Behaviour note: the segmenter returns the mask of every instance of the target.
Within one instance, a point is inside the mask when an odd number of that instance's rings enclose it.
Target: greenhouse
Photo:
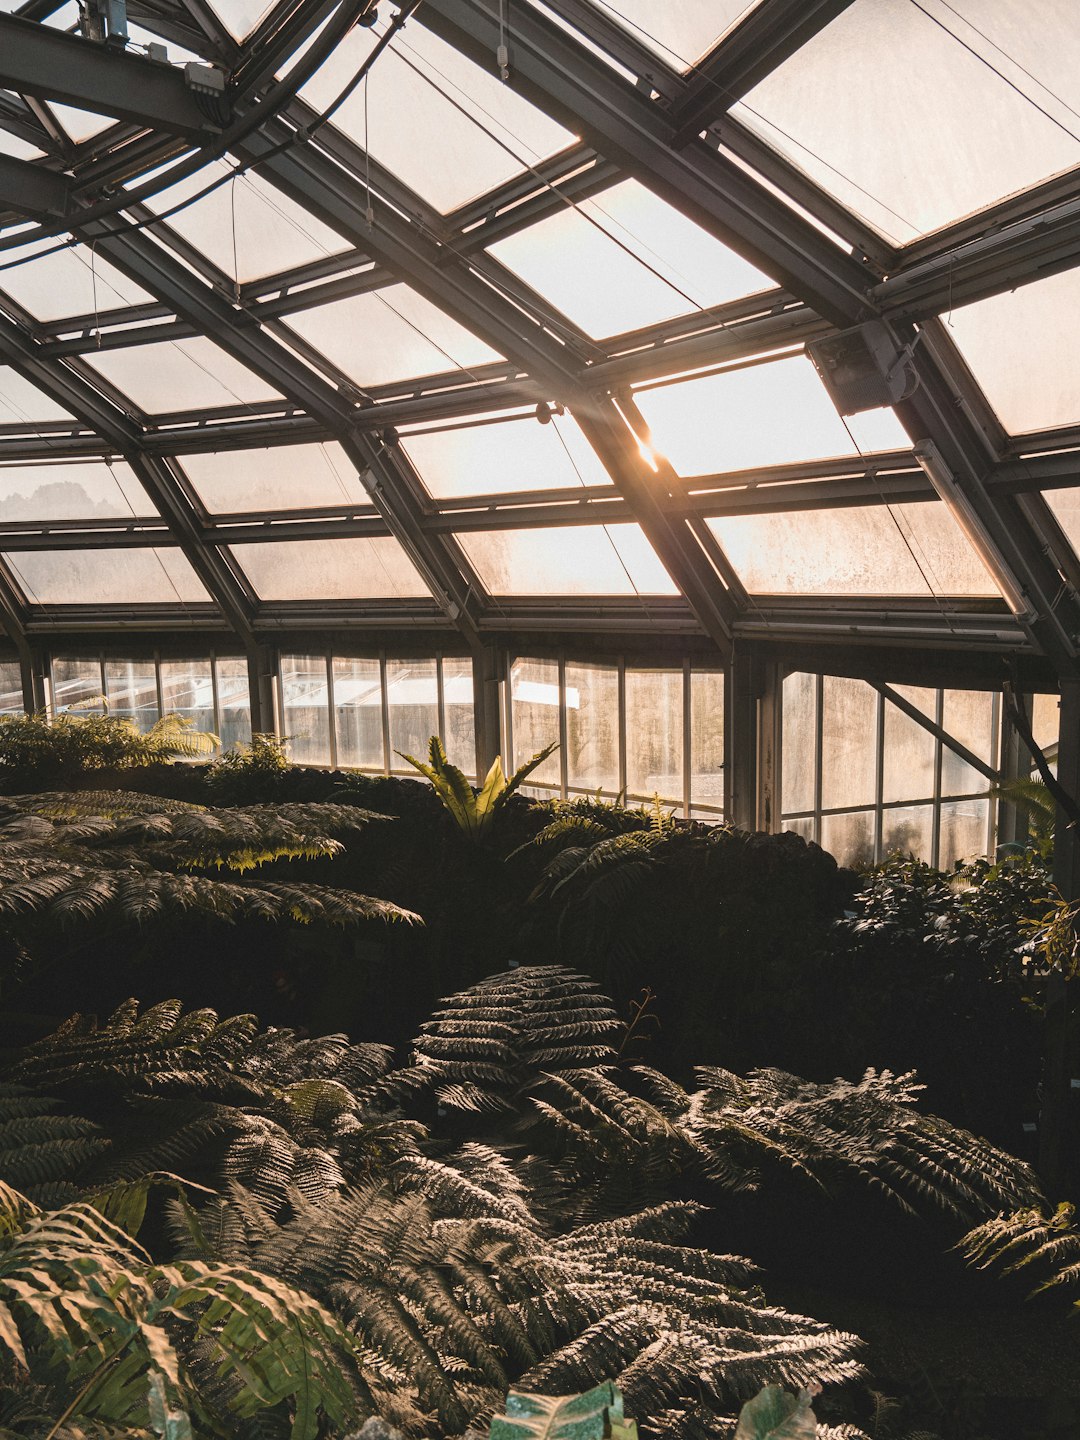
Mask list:
[[[0,0],[0,1237],[0,1440],[420,1438],[691,1440],[788,1434],[832,1440],[1062,1440],[1080,1433],[1079,1355],[1059,1312],[1080,1295],[1080,981],[1080,14],[1073,0],[242,0]],[[798,1255],[783,1214],[796,1214],[817,1260]],[[973,1327],[970,1352],[949,1353],[957,1325]]]

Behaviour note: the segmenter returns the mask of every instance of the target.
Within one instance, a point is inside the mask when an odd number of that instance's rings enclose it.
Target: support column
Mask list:
[[[757,825],[757,699],[754,683],[754,662],[751,654],[736,652],[728,671],[728,692],[725,698],[725,816],[729,823],[751,831]]]
[[[1007,706],[1001,705],[1001,740],[1000,769],[1002,786],[1030,774],[1032,760],[1022,739],[1011,719]],[[998,845],[1015,844],[1023,845],[1027,839],[1028,829],[1027,818],[1021,807],[1004,801],[998,801],[996,833]],[[1030,715],[1032,711],[1032,696],[1017,697]]]
[[[48,699],[46,656],[36,646],[29,646],[24,650],[20,649],[20,666],[24,708],[27,714],[39,714],[46,712]]]
[[[758,715],[756,824],[758,829],[771,833],[779,832],[780,825],[782,766],[782,669],[776,662],[762,662],[757,666]]]
[[[276,650],[266,645],[255,645],[248,648],[247,653],[251,726],[253,733],[282,734],[281,719],[279,712],[277,687],[278,663]]]
[[[502,724],[500,683],[504,676],[504,655],[501,647],[486,644],[474,647],[472,659],[477,778],[481,781],[502,749]],[[504,756],[504,764],[508,770],[511,763],[509,756]]]

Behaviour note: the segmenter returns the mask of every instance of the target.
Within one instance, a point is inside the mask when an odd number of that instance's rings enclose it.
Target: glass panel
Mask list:
[[[817,726],[817,676],[804,672],[796,672],[784,678],[782,696],[782,812],[787,813],[812,810],[815,806]]]
[[[428,590],[398,541],[392,537],[353,537],[341,539],[251,543],[233,546],[231,550],[262,600],[299,599],[408,598],[428,595]]]
[[[162,701],[162,710],[165,715],[176,714],[188,719],[197,731],[216,734],[212,666],[209,657],[194,660],[161,661],[159,667]]]
[[[627,792],[629,796],[651,800],[655,793],[668,804],[676,804],[681,814],[683,802],[683,670],[626,670],[626,689]]]
[[[360,386],[377,386],[426,375],[463,370],[500,360],[498,352],[406,285],[395,285],[382,290],[354,296],[290,315],[288,325]]]
[[[241,41],[252,31],[273,6],[262,0],[214,0],[212,8],[219,18],[223,21],[234,38]]]
[[[100,664],[96,658],[55,658],[51,661],[50,672],[53,712],[57,714],[70,710],[77,710],[82,713],[104,713],[105,708]]]
[[[939,868],[949,871],[959,860],[967,860],[986,855],[989,813],[989,800],[983,799],[943,803],[941,807],[940,851]]]
[[[936,745],[935,737],[915,721],[886,700],[884,712],[883,797],[886,802],[933,798]],[[933,719],[937,691],[924,688],[921,692],[922,703],[919,707]]]
[[[858,0],[754,88],[731,112],[840,200],[893,240],[903,243],[1080,162],[1075,111],[1080,107],[1080,33],[1072,0],[1041,0],[1035,25],[1028,0],[981,0],[967,20],[949,0]]]
[[[944,505],[935,501],[901,505],[859,507],[714,518],[707,522],[748,590],[755,593],[781,594],[998,596],[994,581]]]
[[[1049,507],[1053,512],[1075,551],[1080,555],[1080,489],[1062,489],[1043,492]]]
[[[431,735],[440,734],[436,661],[432,659],[387,659],[386,667],[390,736],[390,770],[414,773],[401,756],[407,753],[422,760],[427,756]]]
[[[231,403],[246,404],[279,398],[278,392],[208,339],[198,338],[95,352],[81,357],[145,413],[154,414],[217,407]]]
[[[5,292],[38,320],[46,322],[66,317],[104,312],[131,305],[153,302],[153,296],[129,279],[102,257],[92,253],[87,246],[73,246],[43,255],[32,262],[0,273],[0,284]]]
[[[833,855],[840,865],[855,866],[872,864],[874,859],[875,816],[872,810],[823,816],[821,820],[821,846]]]
[[[951,690],[944,691],[943,729],[981,759],[991,764],[994,750],[994,697],[990,692]],[[990,783],[986,777],[969,765],[947,746],[942,747],[942,794],[947,795],[986,791]]]
[[[932,856],[933,809],[931,805],[885,809],[882,813],[882,857],[893,855],[912,856],[929,864]]]
[[[652,324],[772,287],[772,280],[636,181],[624,181],[595,198],[584,200],[492,245],[489,252],[521,277],[578,326],[597,339]]]
[[[182,456],[181,466],[209,511],[222,513],[366,504],[369,498],[343,448],[335,442]]]
[[[157,693],[156,667],[153,660],[105,660],[105,678],[108,713],[115,717],[131,719],[142,732],[150,729],[160,718]]]
[[[0,661],[0,714],[20,714],[24,713],[21,671],[18,661]]]
[[[631,523],[606,526],[559,527],[516,531],[474,532],[456,537],[487,589],[494,594],[548,595],[635,594],[677,594],[676,589],[639,527]]]
[[[672,67],[683,71],[708,51],[731,25],[755,6],[744,0],[667,0],[659,6],[655,0],[615,0],[610,5],[603,0],[591,0],[594,6],[605,13],[660,55]]]
[[[601,789],[615,795],[620,789],[619,744],[619,693],[617,669],[598,665],[567,663],[566,668],[567,743],[568,786],[591,791]]]
[[[18,581],[32,604],[96,604],[208,602],[210,598],[183,553],[175,548],[125,548],[121,560],[115,552],[106,549],[84,550],[8,552],[7,559]]]
[[[691,815],[697,806],[706,806],[722,812],[724,805],[724,672],[691,670]]]
[[[443,661],[443,673],[445,728],[444,742],[449,758],[468,775],[474,775],[476,768],[475,758],[476,750],[472,664],[468,659],[445,657]]]
[[[353,767],[383,771],[385,766],[382,719],[382,689],[381,666],[378,659],[334,657],[332,664],[338,763],[342,767]]]
[[[101,133],[116,123],[115,119],[77,107],[50,101],[49,108],[68,136],[75,142],[81,142]]]
[[[816,820],[812,817],[793,819],[783,819],[781,827],[783,831],[790,831],[799,835],[809,843],[814,841]]]
[[[577,425],[569,416],[553,417],[548,424],[540,424],[532,415],[523,418],[403,437],[404,446],[430,493],[438,498],[610,484],[610,477]]]
[[[437,209],[446,211],[518,174],[525,166],[567,146],[574,137],[517,94],[422,26],[409,26],[380,57],[365,80],[335,114],[333,123]],[[353,77],[386,27],[381,23],[370,29],[355,29],[299,93],[318,110],[326,109]]]
[[[827,809],[874,803],[876,789],[877,711],[877,693],[863,681],[843,677],[825,676],[823,683],[822,751],[822,806]]]
[[[1035,694],[1032,698],[1030,718],[1033,738],[1038,746],[1043,749],[1049,746],[1057,747],[1059,735],[1059,698],[1057,694]]]
[[[290,757],[296,764],[330,765],[330,732],[327,684],[327,662],[324,656],[283,656],[279,659],[283,704],[283,727]]]
[[[215,661],[218,682],[219,734],[223,750],[250,743],[251,737],[251,728],[248,669],[246,659],[239,657],[218,657]]]
[[[1080,421],[1080,336],[1075,325],[1061,323],[1062,316],[1075,315],[1080,307],[1080,270],[1070,270],[960,308],[950,314],[947,321],[952,336],[1006,430],[1015,433],[1052,428]]]
[[[807,357],[794,357],[636,392],[636,401],[650,429],[652,443],[684,477],[855,454],[857,450]],[[906,448],[911,444],[891,409],[880,409],[849,418],[849,425],[864,452]]]
[[[262,276],[297,267],[350,249],[346,240],[255,174],[250,172],[226,182],[210,193],[167,218],[167,224],[194,245],[229,278],[243,284]],[[159,214],[184,201],[215,180],[230,175],[232,167],[220,160],[161,192],[149,204]]]
[[[560,741],[560,725],[559,665],[556,661],[537,659],[519,659],[513,663],[511,675],[511,696],[514,769],[526,762],[550,743]],[[529,778],[535,784],[559,786],[561,769],[559,753],[557,749]]]
[[[32,425],[37,422],[73,419],[71,415],[48,396],[8,366],[0,363],[0,424],[11,425]]]
[[[157,513],[127,463],[117,461],[111,465],[90,463],[0,467],[0,502],[5,520],[59,520],[122,516],[152,517]]]

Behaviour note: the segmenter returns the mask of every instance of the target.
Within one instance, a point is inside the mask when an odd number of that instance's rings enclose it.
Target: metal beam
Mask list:
[[[893,705],[952,751],[970,767],[974,769],[995,785],[1001,782],[1001,772],[983,760],[888,684],[870,681],[871,686]]]
[[[96,113],[161,129],[174,134],[192,138],[205,137],[219,130],[186,82],[184,72],[173,66],[116,50],[16,16],[0,13],[0,84],[20,94],[61,102]]]

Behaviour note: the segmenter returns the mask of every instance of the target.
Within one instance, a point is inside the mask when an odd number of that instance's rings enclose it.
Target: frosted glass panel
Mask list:
[[[353,537],[334,540],[309,540],[233,545],[232,552],[262,600],[317,599],[410,598],[429,594],[420,576],[397,540],[391,537]]]
[[[654,447],[668,458],[679,474],[687,477],[857,453],[842,422],[807,357],[795,357],[637,392],[636,401],[649,427]],[[911,443],[891,410],[875,410],[850,418],[849,423],[863,451],[905,449]]]
[[[816,821],[812,816],[807,818],[787,819],[783,820],[781,828],[784,831],[789,831],[799,835],[808,842],[813,842],[815,838]]]
[[[332,664],[338,760],[339,766],[383,770],[386,765],[383,736],[382,685],[381,666],[378,659],[334,657]]]
[[[592,791],[603,789],[611,794],[619,791],[619,689],[617,668],[597,665],[567,663],[565,673],[567,714],[567,765],[569,786]]]
[[[247,404],[278,398],[278,392],[212,342],[201,338],[91,353],[82,358],[146,413],[169,413],[191,409],[218,407],[232,403]]]
[[[691,807],[706,806],[722,810],[724,803],[724,676],[722,672],[710,672],[694,669],[691,673]]]
[[[1028,0],[980,0],[979,5],[960,7],[943,0],[859,0],[751,91],[732,112],[841,201],[895,241],[905,242],[1080,162],[1076,112],[1080,107],[1080,34],[1073,0],[1042,0],[1034,13]]]
[[[560,711],[559,666],[556,661],[537,659],[522,659],[513,663],[510,683],[513,733],[513,763],[516,768],[553,742],[558,743],[560,738]],[[562,763],[557,749],[528,777],[533,783],[559,786]]]
[[[877,693],[862,681],[841,677],[825,676],[823,683],[822,775],[822,806],[828,809],[874,803],[876,788],[877,714]]]
[[[218,686],[219,727],[218,732],[223,749],[229,749],[237,745],[250,743],[251,731],[248,668],[246,660],[240,657],[218,657],[215,662]]]
[[[977,756],[990,764],[993,755],[994,732],[994,698],[989,692],[946,690],[944,694],[943,728]],[[977,770],[970,766],[948,747],[942,747],[942,794],[958,794],[986,790],[990,782]]]
[[[944,505],[936,501],[906,505],[862,507],[715,518],[707,521],[748,590],[758,593],[824,595],[903,595],[998,596],[997,587]]]
[[[1080,488],[1043,491],[1044,497],[1076,552],[1080,556]]]
[[[208,602],[210,598],[180,549],[133,548],[118,553],[107,550],[8,552],[7,560],[31,603],[52,604],[96,604]]]
[[[928,731],[886,700],[884,712],[883,796],[884,802],[933,798],[934,780],[936,740]],[[924,704],[929,704],[932,717],[936,696],[935,690],[923,690]]]
[[[448,656],[442,661],[443,677],[443,712],[446,718],[443,736],[447,756],[469,776],[476,771],[476,720],[473,709],[473,683],[472,662],[468,660],[455,660]]]
[[[105,679],[109,713],[113,716],[132,720],[141,731],[147,731],[159,718],[155,662],[151,659],[140,661],[105,660]]]
[[[949,870],[959,861],[986,855],[989,812],[989,801],[984,799],[942,803],[941,814],[939,868]]]
[[[635,181],[623,182],[593,199],[587,199],[493,245],[490,252],[589,334],[598,338],[658,322],[772,287],[772,280]]]
[[[676,589],[639,527],[628,523],[603,527],[589,526],[462,534],[456,538],[488,590],[496,594],[546,595],[635,594],[676,594]]]
[[[0,663],[0,714],[10,715],[23,713],[23,703],[21,669],[18,662],[4,661]]]
[[[101,667],[97,657],[53,658],[50,667],[53,712],[59,714],[71,709],[82,713],[104,713],[104,694]]]
[[[40,390],[7,365],[0,364],[0,425],[21,425],[43,421],[72,419],[70,414]]]
[[[1057,745],[1059,737],[1059,698],[1057,694],[1040,694],[1033,695],[1030,707],[1030,721],[1034,740],[1040,748]]]
[[[782,812],[787,813],[810,810],[815,806],[817,710],[817,676],[803,672],[796,672],[784,678],[782,697]]]
[[[5,520],[55,520],[129,516],[152,517],[157,513],[127,463],[115,462],[111,467],[101,463],[92,463],[0,467],[0,507]]]
[[[882,856],[899,855],[905,857],[912,854],[917,859],[930,863],[932,856],[933,832],[933,807],[929,805],[884,809],[882,817]]]
[[[833,855],[839,864],[847,866],[870,865],[874,859],[875,829],[875,817],[873,812],[863,811],[852,813],[823,816],[821,822],[821,846]]]
[[[569,416],[557,417],[542,425],[531,415],[525,418],[403,437],[403,445],[430,493],[439,499],[500,492],[507,493],[550,488],[610,484],[610,477],[575,422]]]
[[[44,322],[70,316],[108,311],[153,300],[152,296],[99,255],[93,255],[86,246],[74,246],[43,255],[32,262],[0,273],[0,287],[36,318]]]
[[[325,765],[331,763],[329,702],[327,676],[327,661],[325,656],[282,656],[279,662],[283,705],[283,726],[288,745],[289,756],[295,763]]]
[[[230,33],[238,40],[242,40],[254,29],[261,19],[273,7],[262,0],[215,0],[212,9],[226,25]]]
[[[396,285],[380,291],[355,296],[291,315],[288,325],[361,386],[374,386],[425,375],[472,368],[500,359],[498,353],[434,305],[404,285]]]
[[[335,442],[183,456],[180,464],[206,507],[210,512],[235,513],[249,511],[366,504],[369,498],[343,448]]]
[[[209,657],[197,660],[161,661],[159,667],[163,714],[178,714],[191,722],[195,729],[203,732],[216,733],[212,666]]]
[[[674,69],[685,69],[705,54],[731,25],[754,6],[743,0],[665,0],[661,5],[655,0],[614,0],[610,5],[603,0],[592,0],[593,6],[607,14],[639,40],[654,50]]]
[[[683,675],[681,670],[647,670],[627,669],[626,679],[627,785],[628,796],[637,796],[649,800],[657,793],[663,801],[681,806],[683,802]]]
[[[1080,310],[1080,271],[1070,270],[955,310],[948,319],[951,334],[1006,430],[1015,433],[1052,428],[1080,421],[1080,333],[1075,325],[1062,323],[1062,317],[1074,315]]]
[[[422,759],[427,755],[430,737],[440,733],[436,661],[431,659],[387,660],[386,669],[390,732],[391,770],[412,770],[400,756],[404,753]]]

